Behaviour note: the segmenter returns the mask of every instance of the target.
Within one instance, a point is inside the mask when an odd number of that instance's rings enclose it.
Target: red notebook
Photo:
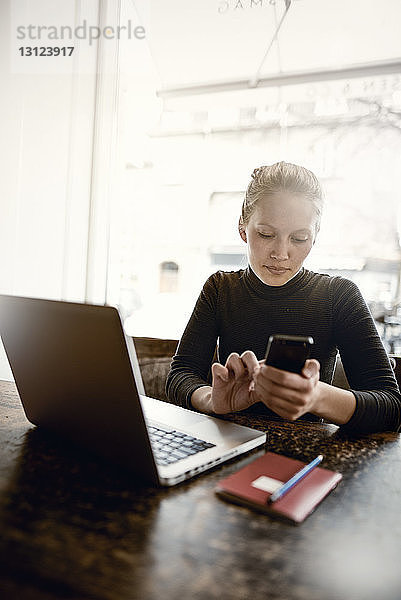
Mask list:
[[[281,498],[272,503],[267,502],[270,496],[283,483],[287,481],[297,472],[304,467],[305,463],[274,453],[268,452],[230,476],[220,481],[215,490],[218,495],[226,499],[273,515],[282,517],[296,523],[302,522],[337,484],[342,478],[342,474],[320,467],[316,467]]]

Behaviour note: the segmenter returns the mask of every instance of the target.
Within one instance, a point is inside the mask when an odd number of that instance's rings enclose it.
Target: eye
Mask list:
[[[308,241],[309,239],[309,237],[304,238],[300,237],[293,237],[292,240],[293,242],[298,243],[304,243]]]
[[[269,234],[260,232],[258,232],[258,235],[263,238],[267,239],[271,239],[275,236],[273,234]]]

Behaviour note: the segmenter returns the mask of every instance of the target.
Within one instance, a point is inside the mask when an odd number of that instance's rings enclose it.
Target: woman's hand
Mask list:
[[[316,412],[319,401],[319,379],[320,365],[318,361],[314,359],[310,359],[306,361],[301,374],[280,370],[265,364],[263,360],[259,363],[259,369],[255,370],[254,385],[254,391],[253,395],[254,401],[261,401],[270,409],[282,417],[291,420],[295,420],[307,412]]]
[[[212,377],[213,375],[211,394],[211,410],[217,414],[222,414],[239,411],[247,408],[258,401],[253,391],[253,378],[255,370],[259,370],[259,363],[255,355],[252,351],[246,351],[240,356],[236,353],[230,354],[224,366],[219,363],[212,364]]]

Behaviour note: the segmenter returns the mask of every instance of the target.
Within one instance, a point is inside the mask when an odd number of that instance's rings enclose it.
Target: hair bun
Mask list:
[[[255,168],[252,173],[251,177],[254,179],[258,179],[261,174],[264,167],[262,166]]]

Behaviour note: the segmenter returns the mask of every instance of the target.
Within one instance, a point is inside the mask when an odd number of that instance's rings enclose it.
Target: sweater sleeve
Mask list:
[[[356,399],[356,408],[349,422],[342,426],[343,430],[358,433],[368,433],[380,431],[399,431],[401,420],[401,395],[393,371],[370,312],[364,300],[358,287],[351,281],[341,278],[334,278],[336,285],[332,295],[333,307],[333,325],[335,340],[340,353],[350,388]]]
[[[166,394],[171,402],[192,410],[190,399],[193,392],[199,387],[211,384],[209,376],[211,364],[216,347],[218,335],[217,303],[218,299],[218,274],[214,274],[207,280],[198,298],[191,316],[180,341],[166,381]]]

